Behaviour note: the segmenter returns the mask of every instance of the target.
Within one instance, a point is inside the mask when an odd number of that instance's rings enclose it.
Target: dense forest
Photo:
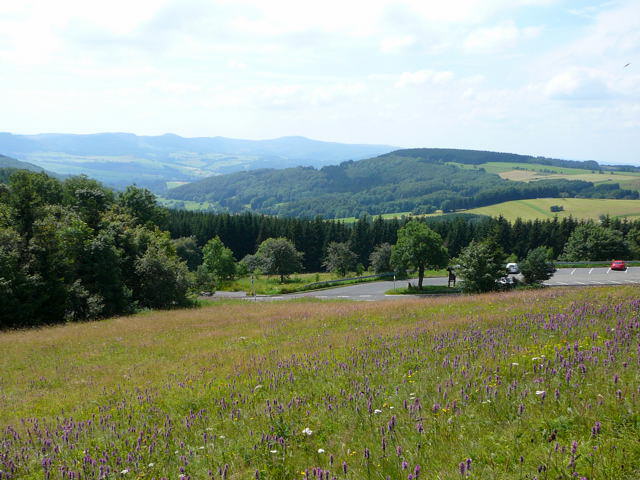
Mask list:
[[[85,177],[74,177],[61,181],[40,173],[18,170],[12,172],[7,183],[0,183],[0,327],[46,324],[69,320],[79,320],[132,312],[142,308],[164,308],[188,304],[189,279],[186,265],[178,256],[168,233],[160,228],[166,220],[166,211],[157,206],[153,195],[146,190],[130,187],[121,193],[116,193]]]
[[[240,260],[246,255],[254,253],[263,240],[273,237],[284,237],[290,239],[299,251],[304,252],[303,265],[306,271],[320,271],[327,246],[332,242],[348,242],[351,248],[358,256],[358,260],[366,269],[373,248],[383,243],[396,244],[397,231],[413,217],[385,220],[380,217],[365,216],[353,223],[323,220],[320,216],[314,219],[281,218],[250,213],[236,214],[220,214],[171,210],[168,215],[167,226],[173,238],[194,236],[199,246],[217,235],[233,252],[236,259]],[[443,217],[427,217],[420,219],[442,236],[450,257],[455,257],[472,241],[494,240],[507,254],[512,254],[521,259],[531,250],[542,246],[551,248],[554,258],[560,258],[569,239],[576,229],[593,223],[572,218],[526,221],[518,219],[513,224],[501,217],[496,218],[460,214]],[[632,222],[626,220],[603,218],[600,224],[608,230],[619,233],[620,239],[629,242],[612,245],[613,250],[609,254],[620,258],[637,253],[640,228],[640,221]]]
[[[382,244],[396,245],[399,231],[410,218],[386,220],[366,215],[353,223],[315,218],[278,217],[252,213],[228,214],[167,210],[158,206],[154,194],[132,185],[122,192],[114,192],[96,181],[83,176],[59,180],[42,173],[8,169],[2,174],[9,179],[0,183],[0,328],[26,326],[89,319],[138,311],[147,308],[169,308],[191,304],[192,295],[200,288],[213,285],[207,266],[215,264],[218,251],[233,263],[253,254],[269,239],[289,239],[299,252],[301,263],[295,271],[319,272],[326,267],[328,252],[337,241],[349,249],[362,270],[368,268],[372,252]],[[420,219],[441,236],[449,258],[455,257],[473,241],[488,240],[516,258],[522,258],[537,247],[548,247],[554,257],[590,260],[625,258],[640,254],[640,222],[605,218],[598,224],[569,218],[508,223],[505,219],[459,214],[443,217],[428,217]]]
[[[518,161],[527,160],[562,166],[600,168],[596,162],[578,162],[487,152],[435,149],[414,149],[397,151],[367,160],[344,162],[336,166],[327,166],[318,170],[311,167],[301,167],[278,170],[264,169],[211,177],[173,189],[167,194],[171,199],[210,202],[215,209],[233,213],[248,211],[294,217],[312,217],[318,215],[328,218],[335,218],[399,212],[428,213],[440,209],[446,212],[483,206],[511,200],[547,197],[615,198],[637,199],[638,191],[622,189],[618,184],[596,185],[589,182],[574,180],[545,180],[527,183],[509,181],[481,169],[464,169],[449,162],[475,164],[490,161]]]

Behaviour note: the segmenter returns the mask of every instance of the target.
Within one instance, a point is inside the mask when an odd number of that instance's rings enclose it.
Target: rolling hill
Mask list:
[[[104,133],[85,135],[56,134],[20,135],[0,132],[0,151],[19,159],[64,174],[86,174],[111,186],[121,188],[134,182],[158,192],[164,191],[167,186],[192,181],[213,175],[259,168],[290,167],[301,165],[324,166],[351,159],[358,160],[394,150],[394,146],[346,144],[317,141],[302,137],[285,137],[267,140],[246,140],[216,137],[186,138],[171,134],[156,136],[139,136],[128,133]]]
[[[525,182],[508,180],[479,166],[488,162],[528,164],[547,164],[552,167],[596,170],[601,168],[597,163],[550,159],[511,154],[465,150],[435,149],[410,149],[396,151],[366,160],[344,162],[337,166],[327,166],[317,170],[313,168],[265,169],[212,177],[172,189],[167,195],[172,201],[195,202],[206,202],[210,209],[234,212],[250,210],[268,214],[291,216],[311,216],[320,215],[330,218],[339,218],[369,214],[373,215],[397,212],[411,212],[415,214],[428,214],[437,210],[452,211],[489,205],[511,200],[546,197],[638,198],[638,192],[619,188],[617,184],[595,185],[591,182],[562,178]]]
[[[0,154],[0,181],[2,181],[9,177],[12,172],[16,170],[27,170],[37,172],[44,172],[53,177],[61,179],[63,176],[53,172],[48,171],[41,167],[31,163],[22,161]]]

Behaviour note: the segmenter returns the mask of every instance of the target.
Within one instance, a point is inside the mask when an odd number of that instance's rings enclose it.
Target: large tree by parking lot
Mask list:
[[[415,268],[418,273],[418,288],[422,289],[425,270],[429,268],[434,269],[440,269],[447,265],[448,257],[448,253],[439,234],[427,227],[424,223],[414,220],[408,223],[398,231],[398,239],[396,244],[392,250],[392,264],[400,269],[407,268]]]
[[[460,283],[463,291],[474,293],[486,292],[498,289],[498,279],[505,275],[505,255],[501,248],[493,241],[475,242],[463,249],[459,256],[451,262],[457,265],[456,270],[458,274],[464,280]]]
[[[579,226],[573,231],[565,246],[562,258],[568,261],[593,261],[608,260],[626,258],[629,254],[629,247],[620,231],[604,227],[593,222],[590,222]]]

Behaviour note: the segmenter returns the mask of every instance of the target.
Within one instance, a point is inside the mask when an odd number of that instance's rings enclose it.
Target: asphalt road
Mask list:
[[[623,271],[613,271],[605,267],[599,267],[597,268],[558,269],[552,278],[548,281],[544,283],[551,286],[583,286],[590,285],[594,286],[601,285],[611,285],[640,284],[640,267],[630,267]]]
[[[607,268],[594,268],[558,269],[551,279],[544,284],[551,286],[584,286],[640,284],[640,267],[630,267],[625,271],[612,271]],[[256,300],[273,300],[312,297],[323,299],[345,299],[361,301],[395,300],[408,297],[404,295],[386,295],[385,292],[394,288],[394,281],[379,281],[320,290],[286,295],[257,297]],[[447,277],[424,278],[424,285],[447,285]],[[406,287],[409,280],[396,281],[396,288]],[[417,284],[417,279],[411,279],[412,284]]]

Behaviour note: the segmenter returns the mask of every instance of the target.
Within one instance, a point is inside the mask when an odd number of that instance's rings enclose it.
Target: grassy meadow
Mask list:
[[[495,217],[501,215],[510,221],[515,221],[518,217],[524,220],[547,219],[556,216],[560,218],[571,216],[578,219],[599,219],[601,215],[608,215],[612,217],[633,218],[640,216],[640,200],[602,199],[558,198],[537,198],[539,199],[516,200],[466,210],[462,210],[456,213],[483,215]],[[550,212],[551,205],[560,205],[564,207],[564,211],[558,212]],[[387,218],[395,217],[399,218],[409,214],[403,213],[387,214]],[[417,215],[417,217],[425,216],[430,217],[444,215],[439,213],[424,215]],[[355,221],[355,219],[342,219],[348,221]]]
[[[467,479],[637,479],[640,475],[640,337],[638,289],[633,287],[580,289],[553,289],[449,298],[407,299],[377,303],[301,301],[272,303],[224,302],[199,309],[154,312],[96,322],[0,333],[0,436],[0,479],[79,479]]]
[[[529,182],[538,180],[555,179],[582,180],[592,182],[595,184],[608,183],[619,183],[621,187],[636,190],[640,189],[640,172],[622,172],[604,171],[601,173],[592,170],[535,164],[508,162],[489,162],[477,165],[468,165],[451,162],[450,163],[464,169],[474,169],[483,168],[486,172],[497,174],[503,178],[508,180]]]
[[[525,220],[552,218],[556,215],[560,218],[570,216],[583,219],[597,219],[602,215],[609,215],[613,217],[635,217],[640,216],[640,200],[598,199],[554,198],[541,198],[537,199],[520,200],[505,202],[493,205],[466,210],[464,213],[492,216],[503,215],[507,220],[514,221],[519,217]],[[565,208],[560,212],[550,212],[551,205],[559,205]]]

